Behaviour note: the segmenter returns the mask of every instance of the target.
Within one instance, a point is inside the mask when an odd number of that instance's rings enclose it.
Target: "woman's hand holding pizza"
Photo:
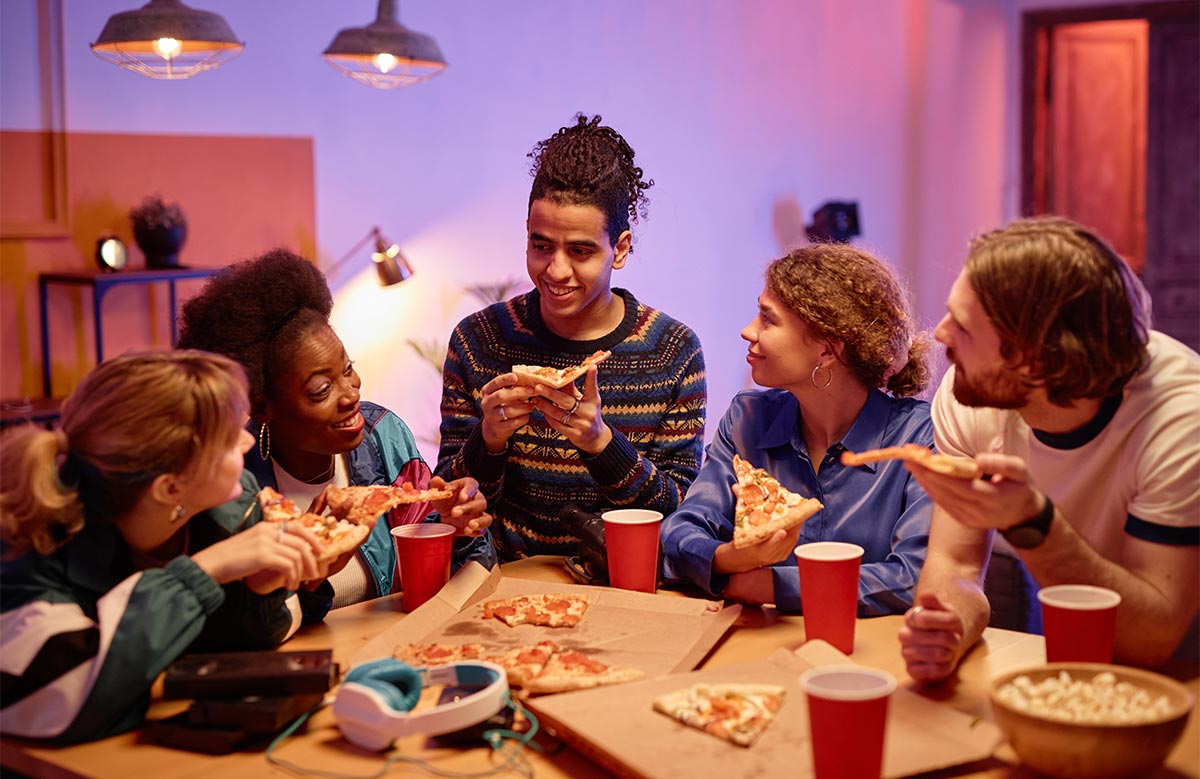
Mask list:
[[[297,524],[260,522],[252,527],[193,554],[190,559],[220,584],[241,580],[254,592],[264,594],[282,587],[292,590],[298,589],[302,581],[325,578],[327,567],[318,562],[321,545],[315,534]]]
[[[1043,495],[1032,485],[1025,461],[1016,456],[988,453],[978,455],[975,459],[984,473],[991,474],[990,478],[967,480],[941,474],[913,462],[905,462],[906,467],[934,501],[962,524],[982,530],[992,529],[1003,530],[1035,516],[1044,505]]]
[[[486,512],[487,504],[486,498],[479,492],[479,484],[474,478],[466,477],[447,482],[438,476],[433,476],[429,485],[429,489],[451,489],[454,495],[446,499],[431,502],[430,506],[440,514],[442,522],[455,526],[460,534],[472,536],[479,536],[491,525],[492,516]]]
[[[612,431],[602,419],[596,364],[587,365],[584,390],[581,394],[575,385],[569,384],[559,390],[542,385],[535,387],[536,396],[532,401],[543,414],[548,424],[582,451],[594,455],[604,450],[612,439]]]
[[[499,453],[505,450],[508,441],[515,431],[527,424],[534,407],[530,403],[531,387],[519,385],[517,376],[513,373],[501,374],[484,385],[481,391],[481,431],[487,452]]]

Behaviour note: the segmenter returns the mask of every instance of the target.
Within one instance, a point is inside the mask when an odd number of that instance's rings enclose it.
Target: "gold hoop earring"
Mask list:
[[[270,450],[270,432],[268,424],[265,422],[261,424],[258,439],[258,449],[264,463],[269,460]]]
[[[821,367],[819,363],[814,368],[810,376],[810,380],[814,387],[818,389],[825,389],[832,383],[833,371],[831,367],[828,367],[829,375],[828,379],[824,384],[818,385],[815,378],[817,372]]]
[[[177,504],[171,512],[170,521],[172,523],[178,522],[184,518],[186,511],[182,504]]]

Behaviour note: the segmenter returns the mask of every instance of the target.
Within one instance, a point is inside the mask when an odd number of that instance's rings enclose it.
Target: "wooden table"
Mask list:
[[[267,764],[261,751],[212,756],[164,748],[145,742],[134,732],[87,744],[58,748],[15,739],[0,739],[0,765],[37,777],[156,777],[186,779],[227,779],[289,775]],[[1000,669],[1044,660],[1042,637],[1001,630],[987,629],[982,643],[963,661],[957,684],[925,689],[917,688],[905,672],[896,636],[902,617],[892,616],[858,621],[853,661],[889,671],[901,684],[963,712],[988,717],[987,680]],[[332,611],[324,623],[304,630],[285,645],[285,649],[332,648],[335,659],[345,668],[349,655],[403,616],[398,595]],[[728,666],[764,657],[780,647],[794,649],[804,642],[803,618],[781,615],[772,608],[747,609],[701,665],[706,668]],[[382,756],[356,749],[342,739],[330,711],[326,708],[313,717],[307,732],[286,741],[276,754],[305,768],[366,775],[380,767]],[[457,750],[427,748],[424,736],[414,736],[397,742],[400,753],[425,760],[447,771],[478,771],[497,764],[488,748]],[[575,752],[547,738],[545,755],[526,750],[537,778],[605,779],[608,775]],[[1003,744],[992,759],[928,775],[939,779],[1030,778],[1033,774],[1017,765],[1012,750]],[[1166,765],[1151,776],[1161,778],[1200,777],[1200,726],[1195,715]],[[540,557],[504,565],[505,576],[572,583],[558,557]],[[1200,692],[1200,668],[1195,665],[1164,669],[1196,694]],[[186,701],[155,701],[148,716],[157,719],[185,709]],[[386,776],[429,776],[416,767],[397,763]]]

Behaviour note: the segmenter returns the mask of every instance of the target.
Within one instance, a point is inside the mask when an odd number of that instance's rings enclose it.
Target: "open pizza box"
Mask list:
[[[549,730],[585,756],[620,777],[643,779],[693,779],[700,776],[719,776],[724,779],[785,776],[800,779],[813,776],[807,705],[797,679],[803,671],[816,666],[853,663],[849,658],[822,640],[813,640],[793,652],[781,648],[763,660],[737,665],[527,700],[526,705]],[[993,724],[928,700],[902,687],[890,699],[882,777],[891,779],[989,758],[1002,736]],[[751,747],[741,747],[681,723],[651,709],[655,697],[699,683],[774,683],[786,687],[784,703],[776,719]]]
[[[392,655],[397,646],[409,643],[426,642],[450,644],[481,643],[491,650],[505,650],[549,639],[566,649],[579,650],[610,666],[640,668],[648,678],[694,669],[715,645],[741,612],[741,606],[699,599],[675,597],[599,587],[504,577],[498,567],[489,572],[474,561],[464,566],[436,596],[367,643],[350,657],[350,666]],[[556,594],[561,593],[586,595],[591,603],[580,625],[570,628],[551,628],[526,624],[510,627],[499,620],[482,618],[482,601],[528,594]]]

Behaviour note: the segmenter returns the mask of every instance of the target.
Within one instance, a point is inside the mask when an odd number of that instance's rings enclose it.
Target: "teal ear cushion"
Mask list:
[[[355,666],[346,676],[343,682],[353,682],[362,685],[379,693],[390,708],[396,711],[405,712],[410,711],[416,706],[423,688],[422,678],[420,673],[407,664],[392,658],[384,658]]]

